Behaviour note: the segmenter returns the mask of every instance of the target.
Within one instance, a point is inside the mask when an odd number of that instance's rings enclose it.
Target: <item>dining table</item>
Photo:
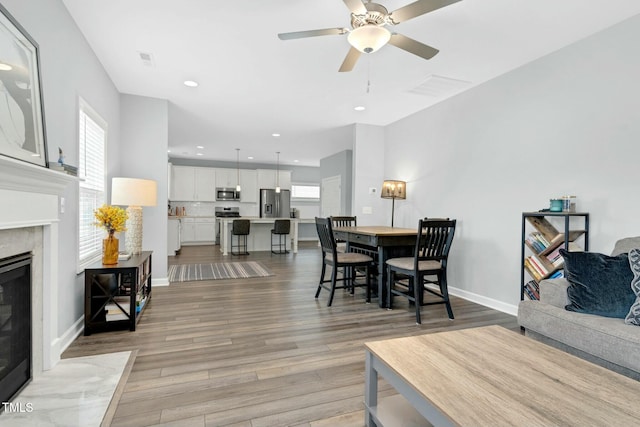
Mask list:
[[[373,225],[371,226],[350,226],[333,228],[335,240],[346,242],[347,251],[359,251],[372,255],[377,265],[377,294],[379,307],[387,308],[386,293],[386,281],[387,277],[385,265],[387,260],[396,257],[413,256],[418,232],[417,228],[405,228]]]

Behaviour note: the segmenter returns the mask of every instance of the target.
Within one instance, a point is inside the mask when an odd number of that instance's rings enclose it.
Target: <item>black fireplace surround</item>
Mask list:
[[[10,402],[25,385],[30,381],[32,376],[31,339],[31,273],[32,253],[26,253],[0,259],[0,413],[4,407],[1,403]]]

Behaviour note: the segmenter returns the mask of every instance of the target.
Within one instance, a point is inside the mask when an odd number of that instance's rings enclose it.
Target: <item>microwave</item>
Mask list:
[[[216,188],[216,201],[240,201],[240,192],[233,188],[222,188],[218,187],[220,188]]]

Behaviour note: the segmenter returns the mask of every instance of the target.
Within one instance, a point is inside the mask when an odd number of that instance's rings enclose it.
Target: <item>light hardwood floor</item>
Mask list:
[[[146,308],[135,332],[123,331],[108,332],[79,337],[63,354],[63,358],[137,349],[138,354],[115,413],[112,426],[141,426],[160,425],[183,426],[364,426],[363,402],[364,388],[364,342],[368,341],[496,324],[519,331],[515,317],[454,297],[452,301],[455,320],[449,320],[443,305],[422,307],[422,325],[416,325],[413,309],[401,298],[395,298],[393,311],[378,308],[377,300],[365,305],[363,289],[357,289],[354,297],[342,290],[337,291],[332,307],[326,307],[328,292],[323,290],[317,301],[314,296],[320,272],[320,252],[316,243],[302,243],[298,254],[274,255],[268,252],[255,252],[248,256],[222,257],[215,246],[184,247],[178,256],[169,258],[169,264],[254,260],[260,261],[274,274],[270,277],[239,280],[219,280],[179,283],[153,289],[152,301]],[[393,389],[381,383],[381,394],[396,394]]]

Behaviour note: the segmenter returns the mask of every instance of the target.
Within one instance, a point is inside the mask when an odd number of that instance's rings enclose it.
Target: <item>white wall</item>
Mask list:
[[[46,132],[49,161],[57,161],[59,146],[64,150],[67,164],[78,166],[78,96],[83,98],[108,122],[108,173],[112,174],[117,164],[120,129],[119,116],[119,95],[111,80],[90,48],[60,0],[35,1],[13,0],[3,0],[2,4],[39,45]],[[76,275],[76,268],[78,233],[77,218],[78,195],[77,184],[69,186],[65,194],[65,211],[61,216],[59,227],[59,276],[58,339],[60,347],[64,348],[73,338],[73,333],[81,328],[84,309],[84,277]]]
[[[121,95],[122,148],[119,163],[121,176],[145,179],[151,179],[157,181],[158,199],[157,207],[143,207],[143,250],[152,250],[152,281],[154,285],[163,284],[168,286],[167,237],[167,229],[168,172],[167,165],[168,133],[168,101],[160,99],[131,95]]]
[[[396,225],[415,227],[419,218],[426,216],[448,216],[459,220],[451,256],[449,284],[457,293],[506,311],[514,312],[519,298],[520,270],[520,234],[521,212],[549,207],[549,198],[569,194],[578,196],[578,210],[591,212],[591,250],[609,253],[618,238],[640,234],[636,213],[640,206],[634,179],[640,155],[640,56],[637,45],[640,35],[640,16],[627,21],[389,126],[385,130],[385,176],[407,180],[408,200],[396,203]],[[363,194],[365,188],[356,188],[356,194]],[[366,185],[360,180],[355,185]]]

